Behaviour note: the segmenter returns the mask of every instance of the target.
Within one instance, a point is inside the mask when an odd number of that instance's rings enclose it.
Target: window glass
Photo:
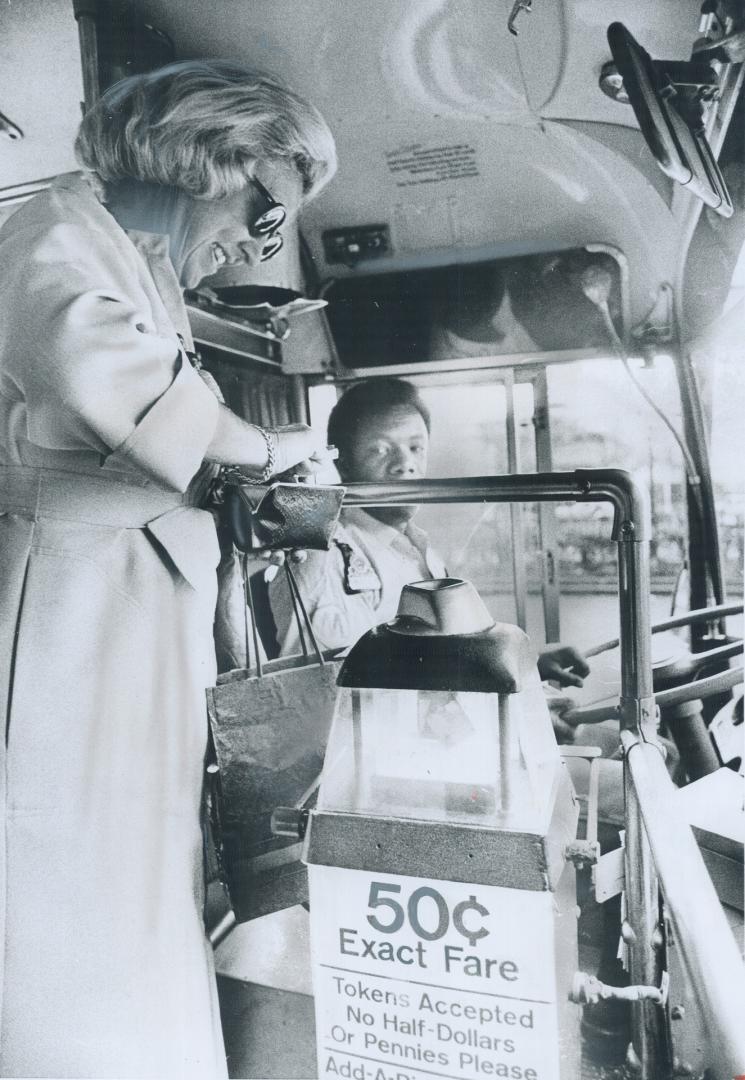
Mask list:
[[[704,342],[694,352],[697,369],[701,371],[711,417],[711,467],[715,493],[721,555],[727,591],[734,598],[741,598],[743,591],[743,545],[745,472],[742,465],[745,460],[745,381],[743,377],[743,355],[742,338],[745,319],[745,289],[733,288],[732,292],[741,296],[716,323]],[[745,258],[741,267],[742,282],[745,286]]]
[[[338,398],[337,386],[332,383],[323,383],[308,387],[309,421],[314,431],[318,433],[325,442],[329,416]],[[319,483],[339,483],[339,476],[333,464],[329,464],[329,466],[318,472],[316,476]]]
[[[686,536],[684,483],[679,448],[665,426],[641,396],[617,359],[601,359],[548,367],[549,406],[554,470],[615,467],[639,470],[643,481],[651,482],[655,539],[652,554],[652,617],[665,618],[685,551]],[[585,648],[618,634],[617,549],[611,538],[612,509],[604,504],[560,503],[554,505],[559,527],[561,610],[561,639]],[[414,379],[432,415],[428,476],[435,478],[508,473],[507,387],[493,374],[474,383]],[[443,558],[449,574],[471,580],[498,621],[516,622],[511,508],[506,504],[423,505],[414,519]],[[522,539],[516,555],[522,561],[526,585],[526,629],[537,646],[546,640],[543,615],[541,539],[537,504],[523,504],[519,509]],[[524,381],[513,387],[518,468],[521,472],[536,472],[533,384]],[[651,369],[642,369],[641,361],[632,362],[640,380],[679,431],[682,423],[671,358],[659,356]],[[323,429],[335,395],[334,388],[327,385],[311,390],[312,423]]]
[[[503,474],[510,471],[507,441],[507,388],[492,375],[489,382],[420,386],[420,391],[431,412],[432,419],[430,453],[428,474],[431,478]],[[455,505],[434,505],[421,508],[415,522],[428,533],[433,545],[442,555],[449,573],[473,582],[495,619],[513,623],[517,619],[513,570],[512,518],[509,504],[470,503]],[[521,471],[535,471],[535,456],[532,426],[533,402],[532,385],[523,383],[515,388],[515,422]],[[526,557],[531,578],[540,582],[539,542],[534,508],[525,506],[522,511],[526,539],[520,557]]]
[[[687,538],[685,485],[681,451],[672,434],[636,388],[620,361],[614,358],[578,362],[548,367],[549,403],[554,470],[618,467],[637,473],[650,494],[652,533],[650,560],[653,619],[665,617],[685,558]],[[618,583],[616,546],[610,539],[612,508],[607,504],[569,503],[556,505],[559,526],[562,638],[585,645],[618,633]],[[682,418],[673,362],[669,356],[658,355],[648,367],[639,358],[630,361],[634,374],[677,431],[682,433]]]

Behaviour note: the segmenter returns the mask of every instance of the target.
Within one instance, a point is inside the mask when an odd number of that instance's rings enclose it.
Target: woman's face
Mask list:
[[[277,231],[281,235],[296,217],[302,198],[302,182],[296,171],[285,165],[261,164],[256,171],[257,186],[251,182],[240,192],[220,199],[200,200],[186,196],[178,238],[171,235],[172,256],[183,288],[194,288],[205,278],[215,274],[222,266],[241,264],[253,266],[259,263],[268,240],[268,234],[254,235],[253,224],[272,207],[267,192],[275,203],[281,203],[286,209],[286,219]]]

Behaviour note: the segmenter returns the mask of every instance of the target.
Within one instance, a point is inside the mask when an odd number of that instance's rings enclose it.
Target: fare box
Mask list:
[[[346,1077],[352,1080],[476,1080],[497,1076],[513,1080],[560,1080],[552,894],[309,865],[312,964],[316,1013],[319,1078]]]

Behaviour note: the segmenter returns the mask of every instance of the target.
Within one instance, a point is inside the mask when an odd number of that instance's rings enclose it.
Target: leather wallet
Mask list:
[[[228,478],[224,489],[223,520],[231,532],[234,544],[239,550],[247,552],[259,549],[282,549],[297,548],[319,550],[327,550],[336,528],[345,492],[342,486],[325,486],[302,483],[274,482],[266,486],[244,484]]]

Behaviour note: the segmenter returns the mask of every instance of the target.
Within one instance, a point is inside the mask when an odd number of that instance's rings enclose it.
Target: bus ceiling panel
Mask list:
[[[141,9],[174,39],[178,55],[223,55],[256,63],[280,73],[313,98],[335,128],[382,119],[399,109],[454,115],[487,115],[493,118],[526,118],[530,115],[514,41],[506,26],[508,5],[486,0],[378,0],[375,4],[333,0],[254,0],[239,5],[229,0],[214,0],[208,7],[200,0],[137,0]],[[555,47],[543,60],[559,70],[561,58]]]
[[[81,113],[82,83],[77,28],[72,12],[72,0],[23,0],[22,3],[3,3],[0,18],[0,113],[22,134],[14,138],[4,135],[0,123],[0,198],[3,189],[16,187],[76,169],[73,144]]]
[[[535,0],[529,17],[523,17],[518,26],[517,45],[524,73],[528,99],[534,109],[546,118],[567,118],[637,127],[632,108],[606,96],[598,87],[601,69],[611,58],[606,36],[607,26],[620,19],[651,55],[671,59],[689,60],[693,43],[697,36],[702,0],[626,0],[595,0],[591,3],[564,2],[561,7],[550,0]],[[557,78],[552,79],[553,64],[545,62],[556,48],[557,35],[560,35],[561,70]]]
[[[630,324],[642,323],[654,306],[661,284],[674,281],[679,229],[665,198],[665,185],[654,184],[636,162],[647,160],[640,145],[638,161],[627,153],[628,133],[624,132],[624,153],[615,153],[610,146],[566,124],[545,123],[527,128],[495,125],[479,120],[458,121],[400,116],[372,132],[344,130],[339,137],[340,172],[332,183],[305,211],[301,224],[320,275],[326,279],[536,253],[595,243],[608,245],[623,252],[629,267]],[[386,254],[356,263],[328,262],[324,247],[324,232],[374,223],[388,225],[390,249]]]
[[[697,28],[698,0],[601,0],[582,4],[560,0],[535,0],[529,13],[523,12],[515,27],[517,36],[507,31],[511,0],[378,0],[375,4],[344,0],[251,0],[239,4],[228,0],[134,0],[144,16],[173,38],[178,56],[213,55],[258,63],[287,77],[300,90],[310,94],[335,127],[387,118],[400,109],[450,116],[474,116],[525,122],[541,114],[635,126],[633,112],[604,97],[597,84],[601,65],[610,57],[605,34],[609,23],[621,17],[653,52],[688,56]]]

